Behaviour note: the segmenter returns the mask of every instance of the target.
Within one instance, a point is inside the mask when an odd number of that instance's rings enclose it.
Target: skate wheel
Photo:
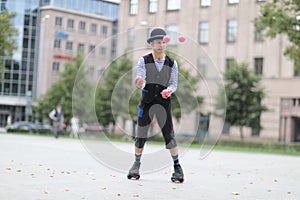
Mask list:
[[[138,174],[139,175],[134,175],[128,174],[127,177],[128,179],[132,179],[139,180],[140,179],[140,175]]]
[[[175,178],[172,177],[171,180],[172,182],[179,183],[183,183],[184,182],[184,178],[179,179]]]

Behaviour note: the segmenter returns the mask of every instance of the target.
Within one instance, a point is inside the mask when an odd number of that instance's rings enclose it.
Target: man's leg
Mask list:
[[[139,179],[139,170],[141,162],[141,158],[144,148],[144,146],[147,140],[149,126],[151,122],[151,118],[149,115],[149,109],[150,105],[145,105],[140,103],[138,113],[138,121],[137,134],[135,138],[134,137],[135,143],[135,160],[133,165],[129,171],[128,176],[126,176],[130,179],[132,178]]]
[[[58,138],[58,127],[59,129],[58,124],[57,122],[54,122],[53,127],[53,131],[55,138]]]
[[[169,104],[164,105],[164,106],[166,113],[166,119],[161,119],[161,115],[156,115],[158,120],[159,126],[161,127],[163,135],[165,142],[166,148],[169,149],[171,155],[173,160],[174,166],[174,172],[172,175],[171,180],[174,182],[183,182],[184,178],[183,177],[184,175],[181,167],[179,163],[178,150],[177,144],[174,133],[172,118],[171,109],[171,102],[169,102]]]

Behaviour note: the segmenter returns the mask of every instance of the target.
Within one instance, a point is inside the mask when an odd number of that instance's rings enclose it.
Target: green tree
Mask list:
[[[265,96],[264,89],[260,86],[261,77],[257,75],[250,71],[247,64],[243,63],[239,64],[233,63],[230,67],[224,74],[225,83],[226,101],[226,107],[224,100],[224,94],[219,94],[220,98],[217,98],[217,103],[216,107],[224,117],[224,111],[226,115],[225,121],[231,125],[239,127],[240,131],[240,136],[243,141],[244,137],[243,132],[243,127],[249,127],[255,130],[261,130],[260,117],[263,111],[267,111],[267,107],[261,104],[261,102]]]
[[[40,120],[45,117],[47,118],[50,111],[55,108],[59,104],[63,105],[62,106],[65,117],[65,122],[69,122],[70,118],[73,116],[73,112],[78,115],[83,119],[88,122],[89,121],[89,117],[88,113],[92,113],[85,109],[90,109],[91,111],[92,98],[91,94],[92,88],[91,84],[86,77],[87,73],[86,70],[79,70],[84,69],[82,66],[83,61],[83,57],[80,55],[78,55],[73,63],[65,63],[65,70],[61,73],[58,81],[54,84],[52,86],[42,98],[40,99],[38,107],[34,109],[39,113],[39,118]],[[77,92],[73,93],[74,85],[76,82],[76,91]]]
[[[172,52],[168,51],[167,50],[167,54],[171,56],[174,60],[176,60],[178,67],[178,87],[176,91],[172,97],[172,113],[175,118],[177,121],[181,118],[182,114],[187,114],[190,112],[195,110],[195,108],[199,110],[201,105],[203,102],[203,97],[202,97],[198,95],[193,95],[193,91],[197,91],[197,84],[198,84],[200,80],[198,76],[196,76],[192,75],[189,71],[184,69],[182,64],[183,62],[180,57],[176,56],[178,55]],[[180,97],[180,102],[179,100]]]
[[[115,124],[115,118],[120,117],[124,120],[131,118],[128,114],[128,103],[126,100],[128,96],[131,92],[133,87],[132,82],[131,69],[132,71],[132,62],[126,55],[112,62],[105,73],[103,79],[99,82],[96,93],[96,114],[99,122],[104,125],[111,123]],[[116,113],[112,113],[112,109],[113,110],[117,111]],[[114,105],[113,109],[112,108],[112,104]],[[112,93],[115,92],[115,94]]]
[[[3,58],[7,56],[11,56],[16,49],[18,48],[16,38],[18,35],[18,30],[14,26],[12,19],[15,18],[16,14],[17,13],[10,13],[6,10],[5,10],[0,13],[0,77],[2,77],[3,67],[5,66],[2,66],[3,62],[2,63]]]
[[[300,9],[300,0],[272,0],[272,1],[263,5],[260,11],[260,15],[255,21],[256,31],[260,33],[266,31],[265,33],[266,37],[275,38],[277,35],[282,34],[287,36],[291,44],[285,49],[284,55],[288,56],[291,59],[296,61],[296,69],[300,69]]]

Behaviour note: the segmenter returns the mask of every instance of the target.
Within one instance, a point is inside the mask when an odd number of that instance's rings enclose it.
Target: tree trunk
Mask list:
[[[243,128],[244,127],[240,126],[240,137],[243,142],[244,137],[243,132]]]

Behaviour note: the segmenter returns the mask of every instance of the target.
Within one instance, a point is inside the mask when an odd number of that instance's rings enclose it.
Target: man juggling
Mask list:
[[[137,134],[135,138],[135,161],[128,174],[128,179],[140,179],[139,169],[141,164],[141,158],[146,141],[148,137],[148,130],[151,123],[155,114],[158,124],[161,129],[167,150],[169,148],[174,164],[174,172],[171,178],[173,182],[184,182],[184,175],[178,159],[178,149],[174,133],[171,109],[171,95],[177,90],[178,76],[178,69],[177,62],[172,58],[165,54],[167,43],[170,39],[162,28],[154,28],[146,42],[152,47],[152,52],[140,58],[138,62],[137,73],[135,80],[135,86],[143,91],[138,107],[138,123]]]

